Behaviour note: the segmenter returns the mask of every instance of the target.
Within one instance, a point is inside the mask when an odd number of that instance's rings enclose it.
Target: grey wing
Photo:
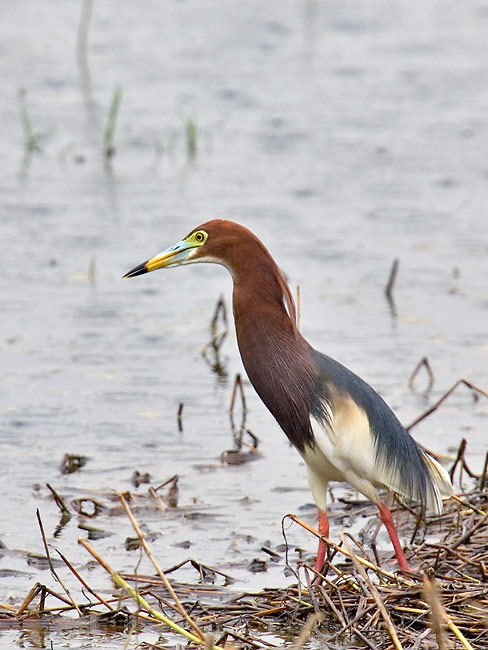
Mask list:
[[[342,474],[346,480],[373,501],[379,501],[375,488],[381,486],[391,489],[406,499],[420,502],[422,509],[429,508],[438,513],[442,512],[442,498],[452,494],[452,486],[448,475],[444,468],[418,446],[383,399],[363,380],[333,359],[317,352],[315,360],[318,371],[317,379],[321,404],[316,404],[312,414],[316,422],[313,426],[314,436],[321,451]]]

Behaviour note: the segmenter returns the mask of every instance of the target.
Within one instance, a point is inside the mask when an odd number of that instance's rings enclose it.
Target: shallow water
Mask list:
[[[315,521],[302,464],[248,384],[248,427],[258,436],[261,455],[255,462],[229,467],[220,462],[220,453],[234,446],[228,413],[233,377],[242,370],[232,329],[221,351],[228,377],[219,379],[202,356],[216,300],[223,293],[230,314],[230,277],[221,267],[203,266],[172,270],[122,282],[124,272],[176,241],[201,222],[216,216],[238,220],[260,235],[286,273],[293,288],[300,284],[302,332],[317,348],[341,360],[375,386],[407,425],[462,377],[487,390],[487,252],[488,146],[487,9],[483,3],[429,0],[416,7],[398,1],[241,3],[185,2],[130,4],[95,3],[89,35],[88,69],[76,62],[79,4],[55,0],[47,6],[26,0],[11,4],[0,24],[2,60],[0,226],[2,274],[0,340],[2,380],[0,416],[1,488],[0,538],[9,550],[0,560],[0,602],[20,602],[35,581],[53,585],[49,572],[28,564],[24,553],[44,553],[35,514],[39,507],[49,542],[79,567],[89,559],[75,541],[81,533],[76,516],[53,538],[60,514],[45,484],[49,483],[67,500],[97,493],[104,502],[110,489],[147,492],[147,484],[135,489],[129,481],[134,470],[150,473],[153,486],[179,474],[179,507],[163,517],[155,510],[140,514],[148,529],[159,533],[150,547],[165,569],[190,556],[232,574],[240,590],[288,584],[283,561],[256,575],[246,569],[254,558],[269,559],[260,547],[282,545],[281,517],[291,511]],[[486,446],[488,403],[460,387],[446,404],[412,431],[418,440],[439,453],[452,453],[462,437],[468,438],[468,463],[481,472]],[[124,539],[134,534],[126,517],[108,517],[106,512],[88,523],[112,534],[92,543],[119,570],[132,571],[140,555],[124,551]],[[102,157],[103,134],[113,90],[119,85],[123,94],[115,137],[116,155],[108,164]],[[422,378],[412,392],[406,382],[418,361],[426,354],[436,375],[433,390],[424,397]],[[21,87],[40,153],[24,150],[17,92]],[[86,454],[89,463],[75,474],[62,475],[59,468],[64,453]],[[393,314],[382,293],[394,258],[400,258]],[[197,155],[189,157],[184,132],[189,117],[197,126]],[[289,530],[288,541],[312,554],[316,543],[296,529]],[[87,577],[92,587],[109,590],[109,579],[97,569]],[[178,404],[183,403],[183,433],[177,429]],[[181,569],[179,579],[197,580],[192,570]]]

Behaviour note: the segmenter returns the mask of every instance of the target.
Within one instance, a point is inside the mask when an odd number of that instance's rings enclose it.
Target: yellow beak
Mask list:
[[[125,278],[133,277],[162,268],[166,268],[172,266],[176,266],[184,262],[187,258],[190,252],[195,247],[184,240],[182,240],[159,254],[151,258],[145,262],[135,267],[123,276]]]

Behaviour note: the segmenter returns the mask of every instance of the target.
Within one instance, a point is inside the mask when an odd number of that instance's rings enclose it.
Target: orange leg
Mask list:
[[[326,537],[329,537],[329,523],[327,514],[324,510],[318,509],[318,531]],[[320,572],[324,566],[327,547],[323,542],[319,542],[319,545],[316,559],[315,568],[316,572]]]
[[[390,510],[382,503],[377,503],[382,523],[385,525],[393,545],[400,570],[410,572],[411,570],[406,559],[398,537]]]

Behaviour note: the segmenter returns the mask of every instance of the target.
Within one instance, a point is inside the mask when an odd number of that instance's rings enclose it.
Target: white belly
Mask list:
[[[302,455],[306,463],[309,483],[315,502],[320,509],[325,510],[327,485],[329,481],[346,481],[373,502],[379,502],[379,497],[376,488],[384,485],[380,473],[375,465],[373,439],[366,414],[354,404],[351,399],[351,403],[334,412],[332,427],[323,427],[321,423],[312,419],[312,428],[316,444],[314,449],[307,447]]]

